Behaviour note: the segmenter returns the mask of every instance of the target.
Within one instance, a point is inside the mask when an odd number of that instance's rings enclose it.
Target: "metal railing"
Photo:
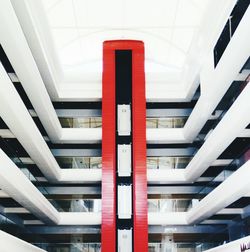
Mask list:
[[[35,243],[34,245],[43,249],[47,251],[48,252],[101,252],[101,244],[99,243],[86,243],[76,242],[72,242],[70,243]]]

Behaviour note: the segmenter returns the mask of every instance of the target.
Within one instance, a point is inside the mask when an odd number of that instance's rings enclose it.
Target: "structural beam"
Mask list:
[[[20,204],[40,219],[47,223],[52,224],[58,223],[59,219],[58,212],[28,179],[22,172],[8,157],[0,148],[0,167],[1,165],[0,174],[0,187],[10,196],[14,199]]]
[[[8,56],[21,82],[37,113],[51,140],[55,142],[76,142],[74,143],[97,141],[101,141],[101,129],[63,129],[60,124],[45,87],[37,68],[36,63],[33,58],[22,30],[15,13],[10,3],[4,0],[4,11],[1,16],[1,22],[9,31],[7,34],[2,31],[3,34],[2,45]],[[222,85],[211,85],[213,88],[213,93],[223,96],[227,89],[236,77],[239,69],[244,64],[248,49],[247,39],[250,35],[245,23],[248,22],[249,17],[248,10],[242,20],[222,57],[223,61],[227,63],[222,70],[218,65],[218,70],[212,72],[210,77],[214,83],[226,83]],[[197,108],[191,115],[189,120],[183,130],[175,130],[167,129],[159,131],[166,143],[183,142],[192,142],[195,138],[206,121],[210,116],[212,112],[212,107],[217,105],[219,100],[209,96],[209,101],[213,100],[213,105],[207,106],[207,97],[204,101],[202,94],[200,105]],[[29,20],[29,15],[20,15],[19,11],[23,8],[29,12],[29,4],[25,1],[22,5],[20,1],[13,1],[13,4],[19,16],[19,20],[26,19],[22,24],[24,29],[27,28],[24,23],[33,23],[35,19]],[[240,54],[235,55],[234,44],[240,44],[242,49]],[[231,74],[224,80],[220,79],[225,70]],[[225,12],[229,11],[234,1],[229,2]],[[28,69],[24,69],[22,62],[28,62]],[[32,30],[33,38],[38,36],[37,31]],[[17,39],[20,42],[18,48],[13,44]],[[152,133],[148,133],[149,141],[153,140],[149,137],[155,133],[153,129]],[[203,109],[202,118],[199,117],[201,109]],[[190,129],[189,125],[197,125],[197,128],[191,127]],[[161,90],[160,94],[169,93]],[[208,64],[209,69],[211,66],[211,60]],[[157,90],[149,92],[152,94]],[[174,93],[179,94],[180,90]],[[46,109],[44,109],[44,104],[46,104]],[[204,80],[206,86],[207,80]],[[69,93],[70,89],[65,91]],[[198,117],[195,111],[198,111]],[[32,1],[29,2],[32,6]],[[207,69],[205,64],[204,69]],[[28,37],[29,33],[25,35]],[[220,90],[216,91],[218,87]],[[242,39],[244,36],[245,40]]]
[[[148,213],[148,219],[149,225],[192,225],[200,223],[203,221],[216,214],[229,214],[229,210],[225,210],[225,208],[242,197],[243,197],[249,193],[249,186],[250,166],[250,162],[249,160],[243,165],[223,182],[211,192],[192,208],[186,212],[160,213]],[[243,212],[237,210],[238,215]],[[237,187],[233,187],[231,186],[237,184]]]
[[[209,118],[224,95],[232,83],[234,81],[250,55],[250,46],[248,42],[250,38],[249,21],[250,23],[250,8],[249,6],[246,12],[236,30],[221,58],[217,66],[214,69],[214,64],[213,49],[209,53],[206,61],[203,66],[200,76],[201,88],[201,95],[184,127],[184,138],[191,141],[195,138]]]
[[[17,251],[20,252],[46,252],[46,251],[35,246],[22,240],[7,233],[0,230],[0,234],[1,250],[3,252]]]

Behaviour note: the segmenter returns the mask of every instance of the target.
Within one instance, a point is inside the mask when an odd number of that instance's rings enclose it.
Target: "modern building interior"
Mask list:
[[[47,0],[0,0],[0,237],[0,252],[220,252],[250,251],[250,6],[250,0]]]

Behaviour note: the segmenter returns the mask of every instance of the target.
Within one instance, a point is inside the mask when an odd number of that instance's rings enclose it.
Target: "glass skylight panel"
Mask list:
[[[73,75],[78,76],[81,74],[100,72],[102,68],[102,44],[104,40],[119,39],[134,39],[143,40],[145,44],[146,62],[153,62],[154,66],[153,72],[170,71],[174,71],[183,69],[188,51],[195,35],[198,31],[201,20],[204,14],[204,8],[208,5],[208,0],[199,1],[195,0],[158,0],[154,1],[146,0],[105,0],[41,0],[45,9],[45,13],[36,13],[39,15],[45,15],[48,21],[55,47],[65,78]]]

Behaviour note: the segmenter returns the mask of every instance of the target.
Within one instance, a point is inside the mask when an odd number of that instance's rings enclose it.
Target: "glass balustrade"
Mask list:
[[[37,182],[39,182],[35,176],[31,173],[26,164],[23,163],[21,159],[17,156],[15,151],[8,143],[5,139],[0,139],[2,143],[8,151],[9,154],[10,152],[10,158],[23,173],[34,185]],[[50,195],[46,188],[47,187],[40,186],[36,188],[46,197],[48,197],[48,195]],[[53,205],[58,207],[56,208],[59,209],[60,209],[60,207],[57,203],[56,201],[51,200],[51,204],[53,201]]]
[[[102,118],[100,117],[91,117],[77,118],[73,118],[59,117],[59,120],[63,128],[98,128],[102,127]],[[183,128],[188,118],[189,117],[174,117],[172,118],[168,117],[164,118],[164,117],[157,118],[153,118],[149,117],[150,118],[146,118],[146,127],[149,128]]]
[[[2,226],[7,225],[15,225],[15,223],[9,219],[9,218],[4,215],[0,213],[0,230],[2,230]]]
[[[146,118],[146,127],[149,128],[183,128],[188,118],[189,117],[174,117],[172,118]]]
[[[209,242],[201,244],[199,243],[185,243],[167,242],[163,242],[161,243],[149,243],[148,250],[150,252],[201,252],[219,245],[219,243],[209,243]]]
[[[226,226],[225,224],[223,228],[218,228],[216,232],[209,235],[204,235],[201,240],[197,242],[199,250],[196,251],[203,251],[234,241],[245,237],[250,235],[250,210],[242,215],[240,215],[233,219]],[[226,238],[222,239],[221,238],[219,242],[214,243],[210,243],[209,247],[205,246],[206,243],[207,245],[207,241],[217,241],[220,233],[224,233],[227,234]],[[249,207],[250,205],[248,205],[248,209]]]
[[[101,252],[101,244],[99,243],[87,243],[74,242],[70,243],[55,243],[51,244],[47,243],[35,243],[34,245],[46,250],[48,252]]]
[[[147,168],[150,169],[184,169],[188,165],[192,158],[193,157],[147,157]]]
[[[148,212],[157,212],[161,213],[174,212],[185,212],[189,210],[191,208],[197,203],[200,201],[197,199],[148,199]]]
[[[102,127],[102,118],[100,117],[89,117],[77,118],[73,118],[59,117],[59,121],[60,121],[62,127],[65,128],[98,128]]]
[[[229,165],[225,166],[225,168],[216,176],[201,189],[198,194],[199,194],[199,197],[202,198],[204,197],[212,191],[219,185],[223,182],[247,161],[250,160],[250,146],[248,146],[243,152],[243,154],[240,154],[239,157],[235,158]]]
[[[58,211],[63,212],[92,212],[97,213],[101,212],[101,199],[54,199],[56,198],[50,199],[51,198],[47,199],[53,204]]]
[[[60,167],[64,169],[98,169],[102,168],[102,158],[100,157],[56,157],[56,159]]]

